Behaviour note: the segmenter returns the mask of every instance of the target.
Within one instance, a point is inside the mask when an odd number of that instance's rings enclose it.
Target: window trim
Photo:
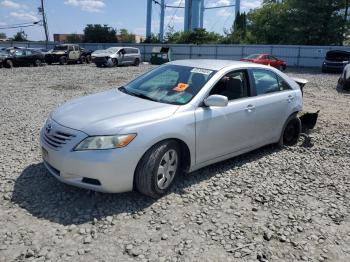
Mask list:
[[[227,72],[223,75],[214,83],[212,85],[207,91],[203,99],[199,104],[198,107],[206,107],[204,104],[204,100],[209,97],[210,92],[221,79],[229,74],[236,72],[243,71],[245,71],[247,77],[246,81],[247,79],[248,90],[247,90],[249,95],[247,97],[237,98],[239,99],[228,100],[228,104],[230,104],[232,102],[240,101],[244,99],[248,99],[254,97],[255,95],[254,96],[255,88],[254,90],[251,84],[251,76],[250,69],[248,68],[238,68]]]
[[[255,70],[261,70],[269,72],[275,75],[279,86],[280,86],[280,82],[278,78],[280,78],[284,79],[275,72],[269,69],[263,68],[250,68],[249,70],[251,77],[251,86],[254,90],[254,96],[260,97],[261,96],[273,95],[277,93],[292,91],[294,90],[289,84],[286,80],[286,82],[290,88],[291,89],[285,90],[280,90],[268,93],[266,93],[258,95],[257,92],[254,75],[253,72]]]

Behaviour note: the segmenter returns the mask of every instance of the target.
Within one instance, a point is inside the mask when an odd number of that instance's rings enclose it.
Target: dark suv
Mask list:
[[[342,72],[342,71],[346,65],[350,62],[350,52],[339,50],[337,50],[327,51],[325,59],[322,66],[322,72]]]

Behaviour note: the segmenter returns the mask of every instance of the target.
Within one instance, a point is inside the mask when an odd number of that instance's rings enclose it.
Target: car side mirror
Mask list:
[[[228,98],[226,96],[218,95],[211,95],[204,100],[204,104],[209,107],[215,106],[216,107],[224,107],[228,105]]]

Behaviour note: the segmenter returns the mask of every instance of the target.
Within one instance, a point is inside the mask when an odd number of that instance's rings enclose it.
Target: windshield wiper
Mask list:
[[[132,92],[128,90],[123,86],[119,88],[120,91],[133,96],[149,100],[157,102],[159,102],[159,101],[155,99],[145,95],[141,93],[138,93]]]

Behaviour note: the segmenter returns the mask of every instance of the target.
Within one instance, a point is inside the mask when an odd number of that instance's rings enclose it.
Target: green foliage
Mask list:
[[[104,25],[96,24],[89,24],[85,27],[84,32],[84,42],[95,43],[113,43],[117,42],[116,34],[116,30],[110,27],[105,24]]]
[[[147,39],[144,40],[143,43],[160,43],[159,39],[155,34],[151,34],[151,37]]]
[[[120,29],[120,35],[119,33],[118,38],[119,42],[126,43],[135,43],[135,35],[131,33],[129,33],[127,29]]]
[[[27,36],[27,34],[22,30],[18,32],[13,36],[13,41],[19,42],[23,42],[28,41]]]
[[[203,29],[197,28],[199,29],[196,29],[192,32],[168,32],[166,35],[166,42],[168,43],[183,44],[205,44],[216,43],[221,42],[222,38],[222,36],[221,35],[214,32],[208,32],[204,29]]]
[[[281,2],[270,0],[265,0],[262,7],[249,12],[248,17],[248,29],[251,33],[251,38],[248,42],[259,44],[287,44],[310,45],[325,45],[342,44],[347,28],[346,26],[347,22],[345,13],[347,1],[341,0],[315,0],[311,1],[297,0],[286,0]]]
[[[242,14],[238,13],[235,20],[233,26],[229,29],[231,30],[224,30],[225,35],[222,41],[223,44],[242,44],[247,42],[247,34],[248,36],[247,27],[247,17],[246,12]]]
[[[5,33],[0,32],[0,39],[6,39],[6,37],[7,37]]]

